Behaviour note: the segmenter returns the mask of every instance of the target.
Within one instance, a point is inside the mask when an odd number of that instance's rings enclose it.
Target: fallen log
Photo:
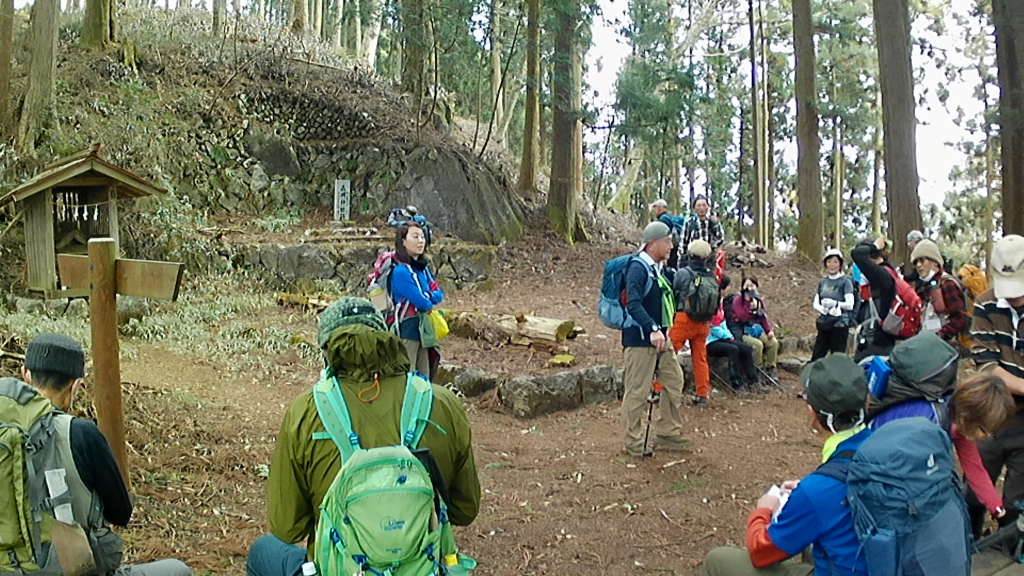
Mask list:
[[[449,325],[453,334],[464,338],[482,340],[496,346],[509,343],[517,345],[529,346],[547,351],[560,351],[563,347],[558,345],[578,334],[574,321],[521,314],[491,314],[472,311],[446,312]]]

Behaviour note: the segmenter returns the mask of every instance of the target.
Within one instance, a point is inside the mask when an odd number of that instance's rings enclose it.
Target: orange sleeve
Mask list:
[[[789,555],[775,546],[768,535],[768,528],[772,520],[772,511],[767,508],[757,508],[750,513],[747,520],[746,541],[747,550],[752,563],[755,568],[763,568],[787,559]]]

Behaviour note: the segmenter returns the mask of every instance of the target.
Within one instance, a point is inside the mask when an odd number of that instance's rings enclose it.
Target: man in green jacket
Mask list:
[[[246,573],[250,576],[296,576],[311,553],[322,502],[342,464],[339,450],[329,438],[317,412],[311,388],[296,398],[285,413],[271,465],[268,486],[269,523],[271,534],[258,539],[250,549]],[[319,345],[341,388],[362,447],[366,449],[401,444],[399,421],[410,363],[401,340],[389,331],[370,301],[359,298],[342,298],[330,306],[320,317]],[[451,524],[465,526],[473,522],[479,512],[480,488],[472,450],[472,432],[461,401],[448,389],[435,385],[430,421],[419,447],[428,448],[447,487],[450,499],[448,511]],[[297,546],[305,540],[307,550]]]

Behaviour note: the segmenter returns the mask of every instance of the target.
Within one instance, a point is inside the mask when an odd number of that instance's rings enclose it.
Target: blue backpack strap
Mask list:
[[[433,392],[432,385],[424,376],[417,372],[410,372],[407,376],[406,388],[401,415],[401,443],[412,450],[417,448],[427,426],[432,408]]]
[[[321,380],[314,386],[313,395],[318,414],[327,434],[339,449],[342,457],[342,463],[347,461],[355,451],[361,448],[358,435],[354,432],[347,405],[336,378],[332,375],[325,372]],[[313,440],[320,439],[321,435],[314,433]]]
[[[835,479],[845,484],[847,480],[848,473],[852,459],[855,454],[855,451],[843,451],[832,456],[829,460],[818,467],[813,473]]]

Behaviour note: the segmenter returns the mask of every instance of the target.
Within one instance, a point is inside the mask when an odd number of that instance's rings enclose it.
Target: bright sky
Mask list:
[[[926,106],[919,106],[917,112],[919,123],[917,131],[918,170],[920,178],[919,194],[923,203],[941,203],[947,191],[952,190],[947,176],[953,166],[962,163],[962,155],[946,143],[959,141],[966,132],[954,124],[952,115],[936,100],[935,89],[941,73],[932,65],[921,61],[916,49],[913,56],[915,66],[927,65],[925,85],[931,88]],[[601,0],[602,16],[596,19],[593,26],[593,44],[587,56],[588,70],[586,79],[591,89],[587,94],[596,108],[610,107],[614,100],[614,88],[618,71],[629,52],[628,44],[611,25],[616,18],[628,23],[627,0]],[[980,110],[981,106],[972,96],[974,80],[967,80],[950,88],[949,108],[955,110],[958,104],[970,112]],[[931,38],[937,47],[944,48],[952,61],[959,61],[953,49],[958,34],[951,19],[947,19],[950,33],[944,38]],[[796,165],[796,141],[786,144],[784,153],[788,161]],[[962,12],[970,0],[952,0],[953,7]],[[602,139],[604,134],[590,134],[587,139],[596,142]],[[923,28],[915,25],[915,34],[924,34]],[[598,91],[598,98],[593,98],[593,90]]]

